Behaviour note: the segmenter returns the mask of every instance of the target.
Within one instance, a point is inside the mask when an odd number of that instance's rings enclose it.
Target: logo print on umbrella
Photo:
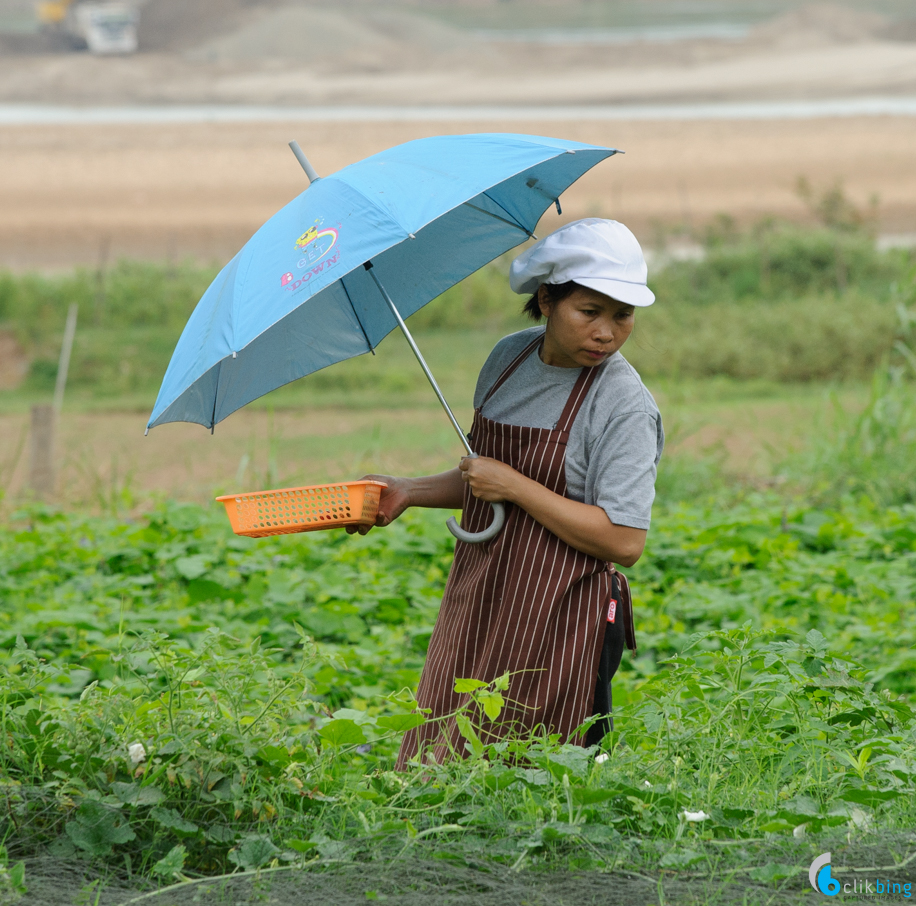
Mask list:
[[[332,227],[320,229],[322,221],[316,221],[316,225],[312,226],[297,239],[295,246],[297,250],[305,255],[308,263],[316,262],[327,255],[337,242],[338,231]]]
[[[332,256],[327,257],[337,244],[338,230],[333,227],[322,227],[323,220],[319,219],[296,240],[295,249],[304,256],[296,264],[297,269],[310,269],[297,279],[291,270],[281,276],[281,287],[294,292],[326,268],[330,268],[340,260],[339,248]]]

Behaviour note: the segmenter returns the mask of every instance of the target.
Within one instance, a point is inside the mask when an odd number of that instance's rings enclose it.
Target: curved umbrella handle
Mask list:
[[[491,540],[502,530],[505,519],[505,508],[503,504],[498,502],[492,502],[491,506],[493,510],[493,521],[487,528],[477,533],[467,532],[459,526],[457,521],[453,516],[448,519],[446,524],[449,530],[457,539],[466,543],[480,543]],[[467,458],[477,458],[478,454],[469,451]]]
[[[481,543],[490,540],[500,533],[503,527],[505,519],[505,509],[503,503],[495,502],[490,504],[493,510],[493,522],[485,529],[476,533],[464,531],[458,524],[454,516],[449,517],[446,524],[449,530],[457,539],[466,543]]]

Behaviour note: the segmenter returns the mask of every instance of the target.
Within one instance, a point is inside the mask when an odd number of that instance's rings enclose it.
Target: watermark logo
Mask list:
[[[827,896],[836,896],[841,890],[841,883],[831,876],[831,852],[826,852],[814,859],[809,870],[809,879],[812,886],[815,890]]]
[[[831,897],[835,896],[842,891],[844,895],[852,894],[873,900],[888,896],[901,896],[908,900],[912,899],[912,882],[899,882],[888,879],[855,877],[851,880],[842,884],[831,875],[831,852],[826,852],[814,859],[809,870],[809,879],[812,887],[821,894]]]

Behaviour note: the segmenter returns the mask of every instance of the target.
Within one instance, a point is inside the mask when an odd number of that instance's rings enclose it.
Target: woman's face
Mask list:
[[[547,292],[542,285],[539,289],[538,302],[542,313],[547,319],[546,332],[541,357],[545,364],[561,367],[589,367],[601,364],[621,347],[629,336],[634,326],[634,307],[616,300],[597,291],[584,287],[579,287],[566,297],[552,304],[548,299]]]

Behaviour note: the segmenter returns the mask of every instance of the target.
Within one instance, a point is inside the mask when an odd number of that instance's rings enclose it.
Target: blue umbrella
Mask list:
[[[192,313],[170,362],[146,430],[168,422],[189,421],[211,428],[242,406],[274,389],[337,362],[372,351],[395,326],[401,328],[470,456],[474,454],[403,320],[491,260],[532,237],[537,221],[552,203],[560,210],[560,193],[597,163],[617,152],[613,149],[528,135],[482,134],[419,139],[382,152],[320,179],[296,143],[290,143],[311,183],[306,190],[266,222],[217,276]],[[495,523],[477,537],[462,531],[451,518],[448,527],[463,540],[484,540],[500,530]]]

